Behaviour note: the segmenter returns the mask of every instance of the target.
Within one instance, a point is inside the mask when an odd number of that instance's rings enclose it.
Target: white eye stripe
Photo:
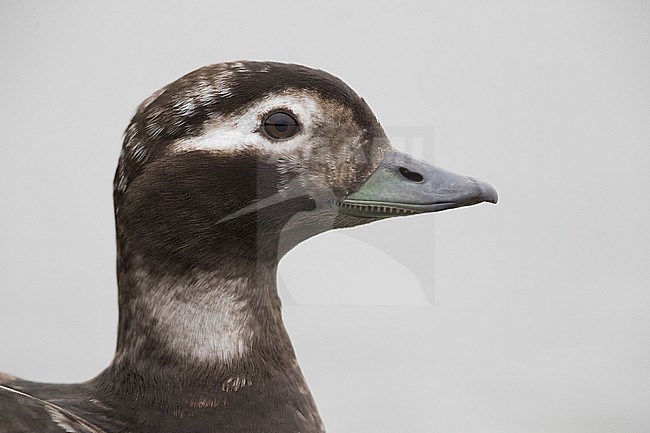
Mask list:
[[[171,146],[172,151],[211,150],[241,150],[249,148],[256,148],[262,150],[276,151],[280,149],[292,148],[297,145],[306,145],[314,124],[322,118],[315,94],[308,92],[291,92],[287,91],[281,94],[269,96],[253,104],[241,114],[234,114],[227,116],[217,116],[207,122],[201,135],[178,140]],[[300,130],[296,135],[281,142],[274,141],[265,135],[261,129],[264,119],[273,112],[283,110],[290,111],[300,126]]]

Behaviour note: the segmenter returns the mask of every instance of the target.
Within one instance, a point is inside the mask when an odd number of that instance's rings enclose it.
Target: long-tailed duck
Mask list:
[[[276,267],[284,254],[303,240],[329,229],[354,226],[390,217],[431,212],[497,200],[496,190],[484,182],[447,172],[395,150],[366,102],[338,78],[322,71],[296,65],[266,62],[235,62],[208,66],[190,73],[159,90],[141,104],[126,131],[114,183],[119,299],[118,347],[111,365],[92,380],[78,384],[45,384],[0,375],[0,432],[8,432],[255,433],[324,432],[322,423],[300,369],[281,317],[281,303],[276,290]]]

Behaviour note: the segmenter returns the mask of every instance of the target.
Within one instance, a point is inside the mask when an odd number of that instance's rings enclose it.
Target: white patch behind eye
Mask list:
[[[281,94],[270,95],[256,102],[250,106],[241,114],[234,113],[228,116],[218,115],[206,123],[203,133],[199,136],[180,139],[171,146],[172,151],[179,152],[201,150],[229,151],[244,150],[254,148],[274,153],[278,151],[289,150],[297,146],[308,146],[314,125],[322,118],[317,100],[317,96],[311,92],[291,92],[287,91]],[[300,126],[300,130],[295,136],[285,140],[274,140],[266,136],[262,130],[262,122],[267,116],[275,111],[282,111],[282,109],[288,110],[295,115],[296,119]]]

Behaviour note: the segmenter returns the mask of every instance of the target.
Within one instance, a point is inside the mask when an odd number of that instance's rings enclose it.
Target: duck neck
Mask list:
[[[210,381],[231,379],[235,374],[245,386],[250,379],[248,374],[270,374],[297,369],[294,351],[282,321],[281,305],[276,286],[277,263],[273,261],[241,260],[225,262],[213,269],[190,272],[183,275],[161,275],[142,265],[132,265],[118,272],[120,291],[120,313],[117,352],[112,366],[118,368],[136,369],[139,374],[168,371],[173,372],[174,378],[188,382],[204,382],[206,374],[210,376]]]
[[[278,428],[272,431],[322,433],[324,429],[313,400],[297,363],[293,349],[281,317],[281,303],[276,290],[276,262],[246,263],[239,259],[208,271],[193,272],[180,276],[160,276],[142,266],[131,266],[118,272],[120,289],[120,318],[117,350],[112,365],[93,381],[102,400],[117,408],[124,420],[139,419],[143,411],[148,414],[143,431],[186,431],[181,429],[160,430],[160,426],[175,426],[180,418],[192,421],[188,431],[212,431],[217,426],[225,431],[242,432],[267,432],[269,424]]]

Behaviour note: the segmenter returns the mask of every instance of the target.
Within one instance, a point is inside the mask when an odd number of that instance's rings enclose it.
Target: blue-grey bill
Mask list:
[[[393,151],[386,154],[384,158],[373,174],[363,183],[359,189],[337,202],[340,212],[359,217],[369,217],[373,218],[397,216],[434,212],[477,204],[482,202],[497,203],[498,195],[495,189],[487,183],[476,179],[447,171],[398,151]]]

